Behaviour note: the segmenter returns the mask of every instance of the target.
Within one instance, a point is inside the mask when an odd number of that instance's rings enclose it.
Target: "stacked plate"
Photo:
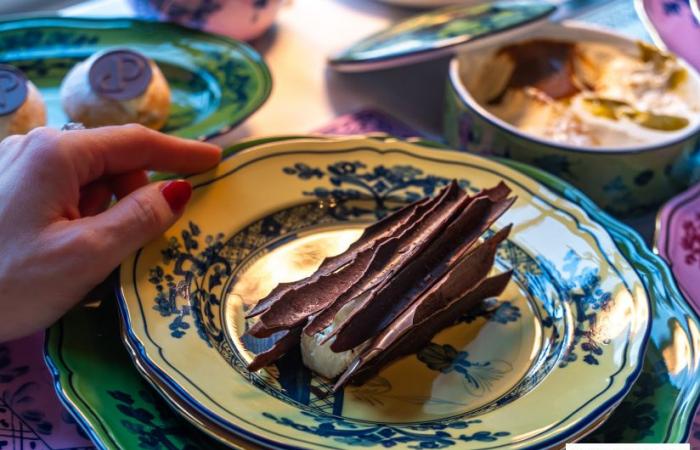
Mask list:
[[[582,439],[597,442],[679,442],[685,440],[698,397],[697,378],[700,321],[679,293],[666,265],[649,251],[636,233],[607,216],[576,190],[556,178],[528,166],[431,148],[426,142],[408,143],[385,137],[326,138],[303,136],[246,142],[214,171],[190,178],[195,192],[185,215],[164,237],[149,244],[122,265],[115,281],[127,355],[108,319],[117,307],[108,301],[85,304],[50,330],[46,351],[61,395],[98,443],[107,448],[167,447],[314,448],[541,448]],[[514,270],[514,277],[504,293],[435,338],[426,348],[387,367],[369,382],[333,393],[329,381],[306,370],[297,354],[254,374],[245,369],[252,357],[272,343],[248,339],[245,312],[278,283],[292,281],[312,273],[324,257],[346,247],[367,224],[410,199],[431,195],[454,177],[473,191],[505,181],[518,199],[494,228],[515,224],[510,238],[499,249],[495,271]],[[129,366],[130,356],[142,378]],[[182,417],[193,426],[183,428]]]

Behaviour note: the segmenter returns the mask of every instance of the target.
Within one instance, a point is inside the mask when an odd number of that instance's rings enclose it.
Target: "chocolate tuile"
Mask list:
[[[471,204],[474,198],[464,194],[456,203],[450,204],[432,214],[427,215],[418,225],[406,233],[401,237],[408,243],[397,251],[388,268],[377,272],[373,277],[365,282],[363,286],[364,292],[354,298],[347,298],[348,301],[359,301],[351,315],[355,315],[357,311],[373,303],[377,293],[385,286],[410,263],[413,258],[425,251],[430,251],[433,242],[465,208]],[[327,342],[335,336],[338,331],[345,328],[347,322],[343,322],[337,329],[327,335],[321,343]],[[332,344],[332,350],[337,351],[337,341]],[[361,329],[358,333],[365,333]]]
[[[281,283],[275,287],[271,293],[259,302],[247,313],[246,318],[251,318],[261,314],[269,309],[271,305],[277,302],[291,291],[298,287],[301,282],[309,283],[322,276],[332,273],[350,262],[355,254],[367,248],[371,248],[378,239],[392,235],[396,229],[409,220],[416,210],[420,208],[425,208],[427,204],[436,202],[441,195],[448,190],[451,185],[457,183],[450,183],[438,196],[431,198],[426,198],[406,206],[366,228],[362,235],[345,252],[335,256],[327,258],[322,262],[318,270],[312,275],[303,280],[287,283]]]
[[[455,199],[458,203],[451,203],[447,198],[414,223],[407,226],[398,237],[380,244],[378,252],[382,254],[382,260],[388,260],[386,264],[372,264],[358,283],[338,297],[334,303],[311,320],[305,328],[305,333],[312,335],[328,327],[332,322],[335,316],[348,302],[353,301],[364,292],[374,287],[386,279],[390,279],[393,275],[407,260],[409,249],[422,239],[426,239],[425,234],[430,232],[430,223],[438,216],[452,215],[454,211],[466,203],[470,203],[472,199],[464,194]],[[449,216],[444,219],[449,221]]]
[[[379,243],[380,249],[369,248],[357,254],[353,260],[336,271],[320,277],[312,275],[305,280],[298,282],[302,286],[291,290],[277,301],[271,304],[268,310],[261,315],[259,321],[249,330],[249,334],[258,337],[267,337],[282,329],[289,328],[300,324],[312,315],[327,307],[343,292],[353,286],[372,264],[384,268],[390,266],[390,261],[386,260],[397,252],[378,251],[384,247],[386,242],[391,249],[395,236],[384,241]],[[418,208],[408,218],[420,215],[416,220],[405,223],[406,227],[413,228],[417,226],[433,211],[439,210],[445,205],[455,201],[461,192],[456,184],[451,184],[443,190],[434,202],[425,202],[422,208]]]
[[[452,325],[465,313],[487,298],[500,295],[507,285],[512,275],[512,270],[486,279],[475,288],[464,296],[453,301],[443,308],[429,315],[419,322],[410,322],[408,326],[399,321],[383,332],[363,354],[352,362],[348,369],[341,376],[335,384],[333,390],[336,391],[349,382],[360,383],[372,377],[383,367],[390,362],[407,355],[414,353],[427,345],[437,333]],[[400,319],[412,320],[413,310],[408,310]]]
[[[357,254],[355,260],[328,276],[322,277],[307,286],[303,290],[294,290],[286,298],[286,302],[281,301],[274,304],[260,318],[248,332],[252,336],[260,338],[267,337],[283,329],[297,326],[306,321],[309,316],[317,313],[348,289],[355,285],[366,269],[371,263],[380,264],[384,262],[374,249],[369,248]]]
[[[433,312],[442,308],[452,300],[464,295],[466,290],[472,289],[485,279],[494,263],[497,247],[509,236],[513,225],[509,225],[496,233],[484,242],[473,249],[453,266],[420,300],[416,302],[414,321],[420,321]]]
[[[353,348],[380,332],[420,295],[448,271],[457,259],[464,255],[487,229],[510,207],[514,200],[501,198],[511,192],[507,189],[492,197],[498,202],[494,203],[488,195],[479,196],[423,251],[414,258],[392,279],[386,280],[366,297],[334,332],[329,334],[325,340],[335,339],[331,346],[332,351],[340,352]]]
[[[335,337],[330,349],[339,352],[334,346],[340,339],[341,348],[371,342],[337,380],[334,390],[350,381],[355,382],[366,379],[391,361],[421,348],[438,332],[455,322],[479,301],[502,292],[511,276],[510,272],[489,278],[485,278],[494,261],[496,246],[510,233],[510,226],[500,231],[484,243],[472,248],[480,235],[512,205],[514,198],[507,198],[511,191],[503,182],[470,197],[453,181],[435,197],[423,199],[401,209],[367,228],[356,242],[344,253],[324,260],[317,272],[303,280],[279,285],[249,313],[247,317],[262,316],[248,334],[262,337],[286,330],[270,349],[256,356],[248,368],[253,371],[269,365],[300,344],[301,332],[313,335],[330,325],[341,308],[354,301],[361,303],[323,342]]]
[[[296,346],[300,345],[301,327],[296,327],[295,329],[289,330],[279,339],[274,343],[270,349],[256,355],[255,357],[247,367],[249,371],[256,371],[273,363],[290,351]]]

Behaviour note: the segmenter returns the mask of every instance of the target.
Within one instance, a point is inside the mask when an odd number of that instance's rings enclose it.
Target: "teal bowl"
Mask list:
[[[505,157],[537,166],[574,184],[610,213],[627,217],[642,214],[656,207],[700,178],[700,121],[676,133],[670,133],[667,141],[643,146],[616,148],[586,147],[562,144],[527,134],[490,113],[478,104],[463,82],[464,76],[475,66],[474,61],[484,54],[502,46],[503,42],[491,41],[486,44],[462,52],[451,61],[446,98],[444,125],[444,136],[452,147],[475,153]],[[600,42],[610,44],[631,52],[637,49],[636,41],[608,31],[579,24],[568,23],[564,25],[546,24],[519,39],[523,41],[536,37],[567,41]],[[688,72],[690,82],[700,87],[700,74],[684,61],[680,61]]]

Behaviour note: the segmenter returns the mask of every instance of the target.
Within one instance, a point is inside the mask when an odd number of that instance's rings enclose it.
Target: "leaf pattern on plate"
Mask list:
[[[417,358],[432,370],[440,371],[445,374],[456,372],[463,376],[465,389],[472,395],[478,397],[491,390],[494,381],[499,379],[512,370],[512,365],[505,361],[496,360],[480,362],[469,360],[469,352],[456,350],[452,345],[431,343],[417,353]]]
[[[298,431],[309,433],[331,438],[335,441],[349,446],[389,448],[401,444],[409,444],[407,448],[418,449],[438,449],[447,448],[457,445],[461,442],[493,442],[510,434],[505,431],[481,431],[470,434],[466,431],[471,425],[482,423],[479,419],[447,421],[404,426],[370,425],[353,422],[336,417],[320,415],[310,412],[302,412],[303,417],[310,418],[313,422],[309,424],[303,424],[290,419],[276,416],[270,413],[264,412],[263,416],[281,425],[288,426]]]

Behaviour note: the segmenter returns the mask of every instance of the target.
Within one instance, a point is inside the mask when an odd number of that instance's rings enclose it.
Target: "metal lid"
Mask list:
[[[345,72],[370,71],[407,65],[455,53],[459,47],[484,38],[510,31],[520,31],[527,26],[536,26],[540,22],[545,20],[557,9],[554,5],[541,1],[531,2],[495,2],[473,6],[454,6],[436,10],[405,19],[380,32],[365,38],[329,60],[330,65],[337,70]]]

